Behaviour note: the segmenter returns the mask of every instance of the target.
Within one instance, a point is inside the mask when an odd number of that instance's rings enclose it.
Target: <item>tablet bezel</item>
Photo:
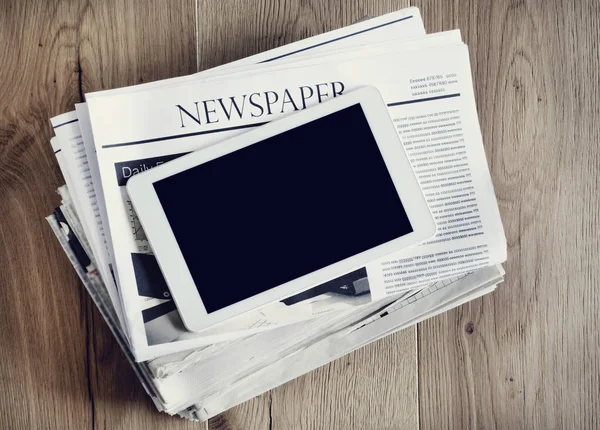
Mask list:
[[[135,210],[140,220],[185,325],[190,331],[199,331],[249,311],[300,292],[345,274],[395,251],[412,246],[432,237],[436,231],[436,226],[386,106],[378,90],[373,87],[364,87],[270,123],[251,131],[189,154],[129,178],[126,187]],[[412,227],[413,232],[253,296],[208,314],[152,183],[225,155],[358,103],[361,106]]]

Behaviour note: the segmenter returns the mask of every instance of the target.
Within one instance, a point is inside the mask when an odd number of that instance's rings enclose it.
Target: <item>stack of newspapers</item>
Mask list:
[[[490,176],[476,110],[468,51],[458,30],[426,35],[418,8],[409,8],[304,40],[193,75],[89,94],[74,110],[51,119],[55,135],[50,141],[66,182],[58,191],[63,202],[47,219],[70,260],[158,410],[202,421],[391,333],[493,291],[505,276],[501,265],[506,259],[506,241]],[[375,86],[381,92],[437,224],[437,236],[423,244],[398,252],[330,282],[196,333],[185,328],[124,187],[131,176],[272,121],[365,85]],[[244,255],[231,255],[231,272]],[[362,175],[361,170],[349,170],[348,175]],[[219,187],[218,182],[201,186]]]

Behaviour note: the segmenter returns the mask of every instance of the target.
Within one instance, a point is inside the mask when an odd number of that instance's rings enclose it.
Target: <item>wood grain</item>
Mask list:
[[[333,428],[345,429],[416,428],[418,421],[416,392],[415,331],[414,327],[323,367],[305,376],[232,409],[209,421],[209,429],[258,429]],[[212,67],[353,23],[367,16],[376,16],[409,6],[407,1],[302,1],[294,0],[280,1],[248,1],[227,2],[213,0],[198,2],[198,62],[200,70]],[[381,384],[393,375],[399,382],[392,384],[382,391]],[[365,363],[370,363],[384,372],[377,373]],[[389,359],[387,366],[382,357]]]
[[[67,259],[44,219],[58,202],[55,190],[63,181],[55,161],[49,142],[51,131],[48,116],[63,112],[78,100],[76,64],[77,54],[74,39],[80,6],[75,2],[69,5],[52,2],[15,2],[2,2],[0,9],[0,97],[3,101],[0,119],[0,288],[0,352],[0,427],[10,429],[55,428],[89,428],[93,419],[87,382],[86,325],[86,298]]]
[[[394,429],[414,429],[419,427],[418,415],[416,349],[416,334],[413,327],[396,333],[345,356],[273,390],[271,404],[272,429],[340,429],[371,429],[375,430]]]
[[[418,328],[421,425],[425,428],[598,428],[600,401],[600,345],[597,289],[600,277],[598,234],[600,205],[598,194],[600,163],[598,113],[600,10],[597,1],[562,2],[554,1],[418,1],[428,32],[460,27],[470,50],[482,131],[509,246],[506,284],[490,296],[422,324]]]
[[[81,18],[80,60],[83,92],[88,92],[125,86],[194,73],[196,69],[196,41],[195,8],[194,0],[185,0],[181,2],[170,2],[166,0],[132,0],[125,2],[117,0],[106,0],[89,4]]]
[[[266,392],[223,413],[207,421],[207,428],[211,430],[235,430],[239,429],[258,430],[273,430],[271,414],[271,392]]]
[[[408,7],[409,0],[308,0],[284,0],[280,1],[268,0],[245,0],[233,1],[206,0],[198,2],[198,60],[199,70],[206,69],[318,34],[351,24],[363,18],[376,16]]]
[[[122,2],[118,0],[89,3],[80,17],[79,45],[80,89],[82,93],[152,81],[196,72],[195,44],[195,22],[194,1],[187,1],[177,4],[164,0]],[[143,389],[102,319],[94,308],[88,321],[91,328],[90,340],[88,344],[89,356],[90,393],[94,414],[94,427],[115,429],[192,428],[206,427],[158,412]]]
[[[598,234],[600,205],[597,192],[600,168],[599,77],[600,7],[597,1],[417,0],[428,32],[459,27],[470,48],[482,132],[509,244],[506,285],[490,296],[418,325],[419,394],[416,398],[414,329],[400,332],[222,414],[208,424],[213,429],[364,428],[598,428],[600,413],[600,300],[595,292],[600,275]],[[25,1],[0,1],[0,94],[3,101],[0,118],[0,332],[0,429],[77,428],[207,428],[156,412],[83,289],[43,218],[59,203],[53,190],[63,182],[48,142],[51,135],[48,117],[70,110],[84,92],[144,82],[188,73],[213,66],[407,5],[405,1],[345,0],[198,1],[197,11],[193,1]]]
[[[126,85],[194,72],[196,67],[195,46],[195,6],[193,0],[174,6],[169,1],[131,2],[124,5],[118,1],[95,2],[61,1],[35,2],[8,1],[0,3],[0,94],[3,104],[0,120],[0,268],[1,305],[0,429],[104,428],[119,429],[146,428],[196,428],[200,425],[158,413],[137,380],[109,331],[79,283],[76,275],[44,219],[60,201],[55,189],[64,182],[50,147],[50,117],[72,109],[85,91]]]

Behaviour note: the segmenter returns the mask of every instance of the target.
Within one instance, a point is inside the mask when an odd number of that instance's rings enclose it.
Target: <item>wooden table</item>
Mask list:
[[[48,118],[71,109],[87,92],[188,74],[372,16],[409,6],[404,0],[257,0],[182,0],[31,1],[3,0],[0,5],[0,266],[0,429],[90,428],[125,429],[144,428],[281,429],[519,428],[597,428],[600,424],[600,365],[599,282],[600,174],[600,6],[596,0],[570,1],[417,0],[428,32],[459,28],[470,48],[482,133],[510,249],[505,284],[492,295],[389,337],[220,415],[206,424],[194,424],[156,412],[79,282],[43,218],[60,202],[54,191],[63,181],[48,142],[52,134]]]

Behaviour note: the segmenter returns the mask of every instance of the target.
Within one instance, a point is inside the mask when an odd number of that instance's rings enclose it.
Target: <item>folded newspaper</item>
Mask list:
[[[476,109],[467,48],[458,30],[426,35],[418,8],[408,8],[282,47],[197,74],[140,85],[86,94],[84,103],[75,105],[75,110],[50,119],[56,136],[50,141],[67,185],[60,188],[61,204],[47,220],[87,290],[112,331],[139,378],[160,411],[202,421],[379,338],[488,293],[503,281],[506,241],[484,151]],[[124,187],[131,176],[294,112],[365,85],[376,86],[381,92],[438,226],[436,237],[416,247],[402,251],[298,295],[244,314],[196,334],[185,328]]]

